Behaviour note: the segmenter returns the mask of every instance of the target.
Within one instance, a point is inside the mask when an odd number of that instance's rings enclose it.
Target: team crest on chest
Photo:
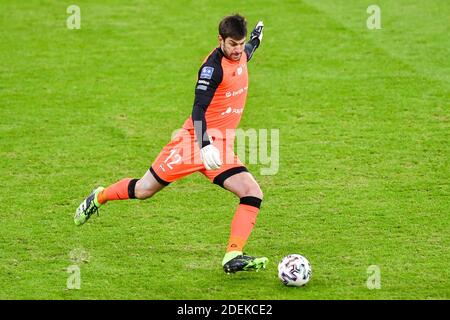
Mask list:
[[[233,73],[233,76],[240,76],[243,72],[246,67],[246,64],[241,64],[243,65],[239,65]]]

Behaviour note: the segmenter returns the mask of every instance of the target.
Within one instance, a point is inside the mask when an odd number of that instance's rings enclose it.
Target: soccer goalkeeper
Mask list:
[[[109,201],[133,199],[148,199],[171,183],[197,171],[206,176],[210,181],[235,194],[240,200],[231,224],[231,230],[228,245],[221,265],[226,273],[264,269],[268,261],[267,257],[254,257],[243,254],[243,249],[255,224],[262,200],[263,194],[255,179],[234,153],[234,145],[235,131],[241,119],[247,96],[248,82],[247,64],[261,43],[263,36],[263,22],[259,22],[251,33],[249,41],[246,42],[247,31],[245,18],[236,14],[224,18],[219,25],[219,46],[207,56],[199,70],[195,92],[195,98],[191,116],[186,120],[180,132],[162,150],[149,169],[141,179],[125,178],[106,188],[98,187],[80,204],[74,217],[75,225],[82,225],[103,205]]]

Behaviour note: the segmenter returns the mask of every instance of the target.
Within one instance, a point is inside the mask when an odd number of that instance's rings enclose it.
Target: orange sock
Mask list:
[[[123,200],[133,198],[135,198],[134,191],[135,185],[138,179],[125,178],[112,185],[108,187],[98,194],[97,200],[100,204],[104,204],[108,201],[115,200]]]
[[[231,224],[231,231],[229,240],[227,248],[227,252],[234,251],[242,251],[252,231],[256,221],[257,216],[259,212],[259,207],[262,200],[255,197],[243,197],[237,209]]]

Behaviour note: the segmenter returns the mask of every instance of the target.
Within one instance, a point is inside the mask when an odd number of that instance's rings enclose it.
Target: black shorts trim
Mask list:
[[[151,166],[149,169],[152,174],[157,181],[161,184],[165,186],[169,185],[171,183],[169,182],[168,182],[160,178],[153,169]]]
[[[231,168],[221,173],[217,176],[214,178],[213,183],[218,185],[223,188],[224,188],[224,183],[226,179],[236,174],[243,172],[248,172],[248,169],[244,166],[241,166],[237,167]]]

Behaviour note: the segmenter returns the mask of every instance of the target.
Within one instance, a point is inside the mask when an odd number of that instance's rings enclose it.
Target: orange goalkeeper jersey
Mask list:
[[[226,58],[220,48],[215,48],[207,57],[204,61],[198,73],[198,77],[195,92],[195,97],[194,106],[201,106],[205,112],[207,132],[214,139],[221,135],[224,139],[228,138],[228,144],[234,140],[234,131],[238,126],[242,116],[246,101],[248,86],[248,74],[247,69],[248,53],[244,51],[239,61],[234,61]],[[192,115],[184,123],[183,128],[190,131],[194,135],[194,128]]]

